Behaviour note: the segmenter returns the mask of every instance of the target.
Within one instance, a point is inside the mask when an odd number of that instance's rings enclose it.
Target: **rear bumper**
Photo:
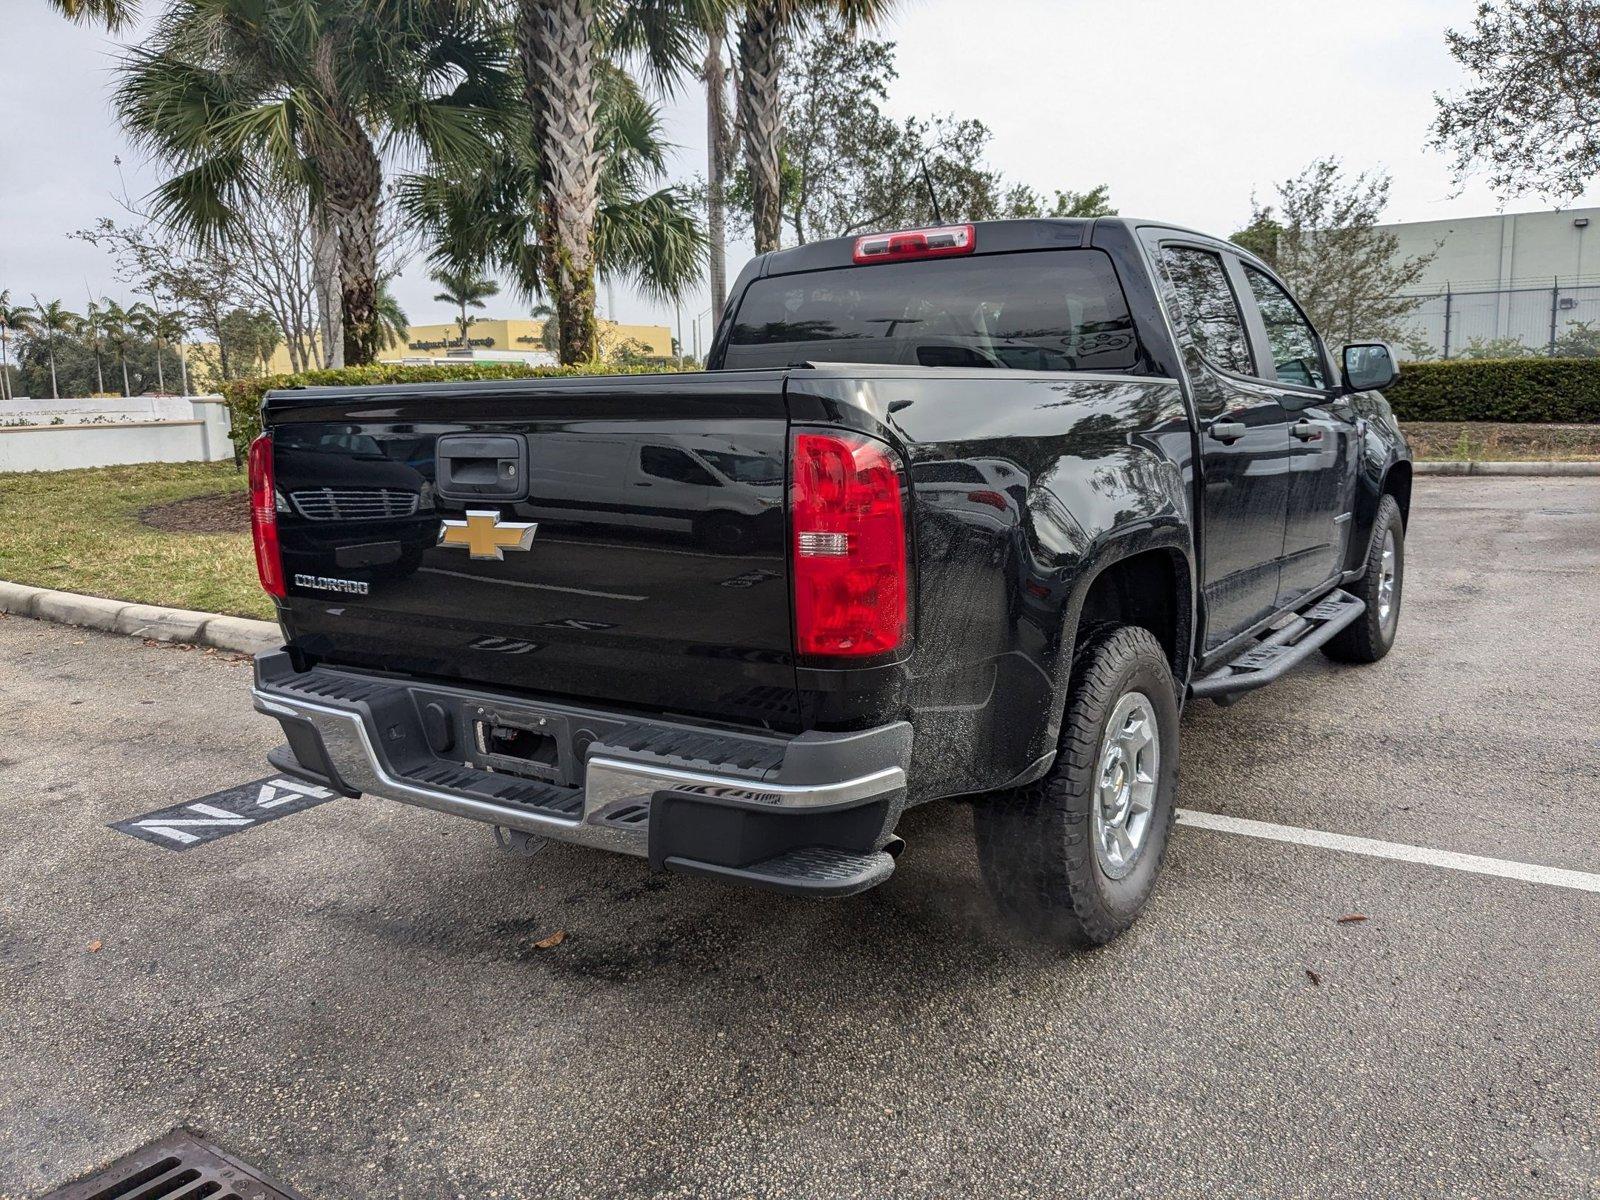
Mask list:
[[[293,760],[278,751],[274,765],[324,782],[348,795],[369,794],[546,838],[648,858],[654,867],[736,878],[782,891],[844,895],[882,881],[893,868],[883,851],[905,806],[912,733],[904,722],[851,733],[808,733],[792,737],[722,730],[321,667],[298,673],[282,651],[257,656],[255,709],[281,722]],[[551,730],[557,760],[529,775],[485,752],[473,729],[485,719]],[[817,872],[795,867],[796,855],[811,861],[821,855],[871,858],[869,863]],[[786,860],[763,875],[762,863]]]

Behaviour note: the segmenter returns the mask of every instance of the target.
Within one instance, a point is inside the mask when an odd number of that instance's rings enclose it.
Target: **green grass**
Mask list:
[[[249,534],[186,534],[162,532],[142,525],[137,514],[148,507],[190,497],[248,488],[246,477],[229,463],[152,464],[44,473],[0,474],[0,580],[119,599],[258,618],[272,618],[272,605],[258,585]]]
[[[1564,424],[1477,422],[1421,422],[1403,421],[1402,425],[1417,461],[1579,461],[1600,460],[1600,424]]]

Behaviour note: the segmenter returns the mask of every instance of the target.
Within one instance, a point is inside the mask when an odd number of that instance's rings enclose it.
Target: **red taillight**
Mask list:
[[[276,501],[271,438],[263,433],[251,443],[248,456],[251,526],[260,583],[269,595],[284,599],[286,592],[276,520]]]
[[[884,654],[899,649],[907,636],[907,558],[902,478],[888,446],[856,434],[796,432],[791,443],[791,542],[797,652],[804,656],[859,657]]]
[[[992,490],[978,490],[967,493],[967,501],[987,505],[1003,512],[1008,511],[1010,506],[1006,497]]]
[[[975,250],[975,227],[970,224],[965,224],[869,235],[858,238],[854,245],[853,259],[857,264],[888,262],[969,254]]]

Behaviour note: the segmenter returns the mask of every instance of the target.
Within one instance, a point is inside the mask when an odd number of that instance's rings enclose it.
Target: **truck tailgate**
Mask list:
[[[265,417],[273,438],[279,534],[288,589],[285,623],[291,648],[314,660],[653,710],[794,729],[797,722],[783,500],[787,433],[782,371],[615,377],[273,393]]]

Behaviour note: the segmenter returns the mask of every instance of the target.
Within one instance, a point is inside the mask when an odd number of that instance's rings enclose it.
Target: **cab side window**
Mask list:
[[[1210,251],[1184,246],[1165,246],[1162,252],[1167,271],[1176,292],[1180,314],[1201,353],[1208,361],[1224,370],[1243,375],[1255,374],[1243,320],[1219,254]]]
[[[1327,378],[1317,337],[1309,323],[1282,288],[1272,279],[1253,267],[1245,264],[1244,272],[1264,323],[1268,343],[1279,382],[1320,389],[1327,387]]]

